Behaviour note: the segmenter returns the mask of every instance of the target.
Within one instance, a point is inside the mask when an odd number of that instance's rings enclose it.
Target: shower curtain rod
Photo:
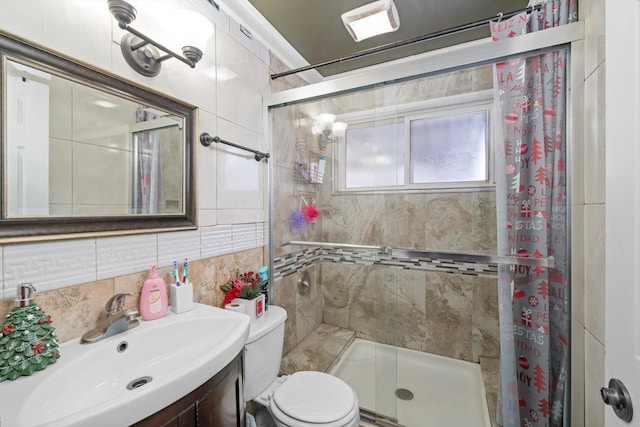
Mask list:
[[[424,35],[401,41],[389,43],[381,46],[367,49],[342,57],[322,62],[279,73],[272,74],[270,79],[274,80],[278,78],[310,70],[367,56],[393,49],[444,36],[472,29],[486,25],[498,17],[499,20],[508,19],[521,13],[525,12],[529,14],[535,10],[541,10],[542,4],[540,3],[533,6],[507,13],[500,13],[495,16],[477,21],[437,31]]]
[[[254,153],[254,157],[257,162],[263,159],[267,159],[271,156],[269,153],[265,153],[246,147],[224,140],[217,136],[212,137],[207,133],[205,132],[200,135],[200,141],[203,146],[208,147],[213,143],[221,143],[237,148]]]
[[[393,248],[389,246],[373,246],[350,244],[319,242],[282,240],[280,246],[296,245],[334,248],[357,249],[370,249],[377,250],[382,254],[389,255],[393,257],[414,258],[427,258],[442,261],[473,262],[473,263],[539,266],[550,268],[554,268],[555,264],[555,260],[553,256],[545,258],[529,258],[514,256],[505,256],[439,251],[423,251],[411,249]]]

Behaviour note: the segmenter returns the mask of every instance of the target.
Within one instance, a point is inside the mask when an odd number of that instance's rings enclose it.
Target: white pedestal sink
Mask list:
[[[244,347],[250,328],[249,316],[201,304],[194,304],[194,310],[177,315],[169,310],[164,318],[151,321],[142,321],[139,327],[91,344],[80,344],[78,339],[64,343],[60,347],[61,358],[54,364],[30,376],[0,383],[0,426],[7,427],[55,426],[109,427],[130,425],[162,409],[195,389],[231,362]]]

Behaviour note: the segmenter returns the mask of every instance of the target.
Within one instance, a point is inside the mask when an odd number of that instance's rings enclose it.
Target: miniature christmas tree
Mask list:
[[[25,292],[22,287],[27,286],[33,291],[32,285],[22,285],[18,292],[29,295],[27,298],[17,300],[18,306],[14,307],[7,316],[5,323],[0,334],[0,382],[7,379],[14,380],[21,376],[31,375],[33,372],[45,369],[50,364],[55,363],[60,356],[55,331],[51,323],[51,317],[46,315],[33,301],[30,296],[31,292]]]

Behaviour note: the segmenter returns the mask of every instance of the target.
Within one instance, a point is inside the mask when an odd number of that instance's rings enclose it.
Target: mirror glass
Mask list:
[[[79,64],[71,60],[0,34],[0,52],[2,56],[2,200],[0,224],[0,242],[21,240],[92,234],[124,234],[180,228],[195,228],[195,202],[194,141],[196,108],[173,99]]]
[[[72,80],[12,61],[7,61],[6,94],[7,116],[6,164],[5,181],[7,199],[4,207],[5,217],[72,216],[107,216],[114,215],[183,213],[183,160],[184,150],[183,119],[164,111],[84,85]]]

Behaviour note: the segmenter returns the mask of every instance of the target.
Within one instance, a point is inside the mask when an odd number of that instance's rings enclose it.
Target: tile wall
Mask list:
[[[606,141],[605,134],[605,122],[606,118],[605,97],[606,56],[605,45],[605,0],[581,0],[579,7],[580,19],[585,24],[585,37],[580,46],[584,51],[584,63],[572,64],[576,67],[575,84],[584,81],[583,99],[577,99],[575,113],[579,118],[584,117],[584,123],[577,123],[573,130],[576,150],[574,154],[572,233],[572,277],[573,295],[572,318],[572,364],[573,368],[572,383],[572,424],[593,427],[605,425],[605,408],[597,391],[606,384],[604,368],[605,356],[605,246],[605,185],[606,181],[605,158]]]
[[[197,301],[215,305],[222,302],[217,288],[238,269],[255,269],[269,262],[265,254],[266,237],[266,165],[230,147],[203,147],[198,144],[198,229],[189,231],[14,244],[0,246],[0,314],[6,313],[12,306],[17,284],[32,282],[38,290],[36,301],[53,316],[62,342],[80,335],[102,314],[105,301],[115,292],[131,291],[137,294],[147,274],[149,264],[157,262],[165,280],[169,280],[168,268],[175,259],[189,258]],[[124,32],[118,28],[103,0],[43,2],[38,0],[26,0],[18,2],[3,2],[0,15],[0,29],[136,83],[199,107],[197,136],[203,131],[252,148],[265,151],[268,143],[263,130],[262,96],[271,90],[269,80],[269,51],[255,38],[250,38],[239,31],[239,25],[223,12],[216,11],[206,0],[168,0],[162,4],[197,10],[215,22],[215,30],[204,50],[204,57],[194,70],[176,60],[165,61],[158,76],[150,78],[139,75],[127,65],[120,51],[119,41]],[[164,30],[144,9],[152,2],[141,2],[134,28],[160,39]],[[129,307],[137,304],[135,298],[128,302]]]

